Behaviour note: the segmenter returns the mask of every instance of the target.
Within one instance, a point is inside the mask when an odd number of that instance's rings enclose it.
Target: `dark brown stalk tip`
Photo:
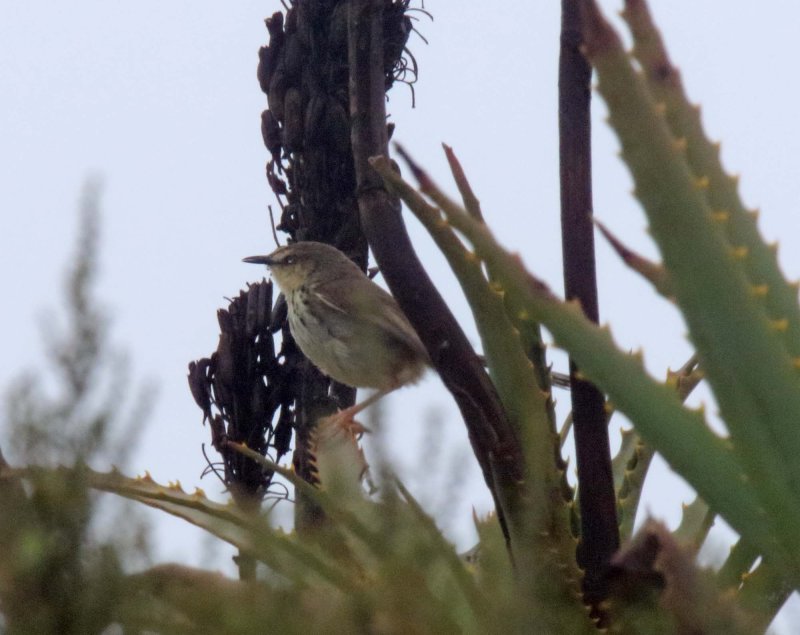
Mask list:
[[[427,174],[411,157],[399,143],[395,143],[394,145],[397,152],[409,167],[420,188],[424,191],[431,188],[433,184]]]
[[[636,255],[633,251],[628,248],[606,227],[599,220],[592,218],[593,223],[594,223],[612,247],[625,262],[630,262],[635,259]]]
[[[442,142],[442,146],[451,169],[455,173],[456,173],[463,178],[465,178],[464,172],[462,167],[451,146],[450,146]]]

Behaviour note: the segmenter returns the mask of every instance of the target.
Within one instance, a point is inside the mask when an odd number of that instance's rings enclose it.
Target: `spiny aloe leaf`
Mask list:
[[[458,159],[450,146],[443,144],[442,145],[455,182],[458,188],[464,205],[464,209],[472,216],[480,221],[484,221],[479,200],[475,194]]]
[[[128,576],[125,581],[126,591],[120,604],[115,607],[115,621],[119,622],[119,632],[164,633],[216,633],[237,634],[259,632],[265,623],[275,622],[283,604],[288,601],[286,589],[258,582],[244,582],[228,578],[217,572],[171,563],[161,564]],[[299,591],[299,595],[311,592]]]
[[[333,484],[333,488],[319,490],[303,482],[298,484],[314,502],[320,506],[334,523],[337,531],[333,537],[345,539],[347,550],[334,542],[333,547],[340,550],[334,563],[344,567],[360,584],[366,578],[381,582],[383,587],[370,587],[368,594],[378,602],[381,595],[393,597],[408,593],[407,589],[395,588],[409,579],[416,579],[421,586],[417,593],[431,593],[431,618],[454,620],[462,631],[469,631],[469,625],[487,619],[485,603],[452,546],[444,540],[441,533],[402,484],[389,475],[387,484],[382,488],[383,498],[379,504],[364,497],[362,492],[341,481],[357,479],[362,462],[353,445],[340,438],[331,444],[329,439],[319,439],[315,446],[320,472],[320,487]],[[235,449],[270,469],[274,469],[294,482],[301,479],[250,449],[237,445]],[[354,471],[346,466],[341,475],[335,475],[336,463],[348,457],[360,467]],[[396,487],[402,496],[398,496],[392,486]],[[330,541],[324,543],[327,551]]]
[[[738,595],[738,599],[741,606],[760,618],[753,626],[753,632],[764,632],[775,616],[794,590],[796,585],[782,573],[782,567],[776,567],[773,562],[765,558],[753,572],[743,574],[743,583]]]
[[[319,489],[311,485],[290,470],[273,462],[256,452],[242,445],[229,442],[228,446],[260,464],[266,469],[273,470],[291,482],[297,490],[321,507],[327,516],[334,521],[333,526],[335,534],[332,538],[337,543],[342,539],[346,540],[348,548],[358,551],[362,558],[368,557],[364,550],[374,557],[380,558],[386,549],[385,536],[381,521],[385,515],[378,505],[366,499],[354,489],[340,482],[332,492]],[[329,474],[325,479],[335,482],[339,479]],[[335,464],[337,458],[331,457],[330,463]]]
[[[700,549],[714,523],[715,515],[704,501],[698,495],[692,503],[682,505],[682,516],[680,526],[672,533],[678,543],[691,548],[696,552]]]
[[[645,443],[635,434],[627,463],[626,461],[621,486],[617,489],[618,494],[619,526],[621,540],[629,539],[632,535],[640,498],[646,475],[655,453],[653,446]]]
[[[465,248],[451,227],[443,221],[440,209],[429,204],[394,171],[385,157],[372,158],[372,165],[400,196],[429,232],[448,261],[458,280],[473,312],[483,345],[486,361],[504,407],[519,433],[525,436],[526,451],[536,451],[538,455],[531,455],[531,479],[550,478],[554,470],[552,453],[546,449],[553,443],[554,431],[546,416],[546,400],[550,397],[539,389],[530,362],[525,355],[519,339],[506,314],[502,290],[493,289],[483,272],[481,261]],[[459,207],[442,194],[423,173],[419,172],[424,181],[422,188],[439,207]]]
[[[794,588],[791,580],[772,565],[768,559],[763,559],[755,570],[750,572],[758,557],[758,551],[744,539],[740,539],[731,549],[729,556],[717,573],[716,577],[718,589],[729,592],[735,591],[742,605],[748,608],[759,620],[754,626],[754,631],[764,631],[780,609]]]
[[[530,489],[524,508],[516,510],[510,520],[516,561],[524,563],[525,576],[529,576],[535,593],[553,594],[555,580],[568,581],[564,594],[576,596],[579,586],[570,586],[581,577],[575,563],[575,542],[571,532],[569,494],[564,472],[555,460],[560,455],[553,421],[548,415],[550,394],[540,389],[530,361],[525,354],[517,332],[511,324],[507,315],[502,293],[494,289],[483,273],[482,262],[467,250],[448,224],[443,222],[441,210],[429,204],[395,172],[386,157],[377,157],[370,160],[373,166],[406,203],[430,233],[449,262],[471,306],[482,340],[489,369],[501,400],[524,443]],[[466,215],[470,215],[448,198],[414,165],[426,183],[426,192],[439,206],[456,209]],[[554,570],[564,571],[572,567],[575,575],[553,577]]]
[[[623,443],[619,453],[612,461],[612,467],[615,471],[615,479],[619,508],[619,516],[620,534],[623,539],[631,537],[645,479],[655,453],[654,448],[646,443],[634,432],[630,432],[626,435],[623,430]],[[702,374],[697,367],[697,360],[695,354],[677,371],[667,370],[667,384],[674,388],[681,401],[685,400],[702,379]]]
[[[137,500],[187,519],[238,547],[266,564],[283,579],[292,583],[294,589],[315,588],[324,593],[330,592],[330,585],[338,589],[347,597],[358,598],[362,610],[380,610],[406,595],[416,611],[426,613],[417,617],[437,632],[486,632],[492,625],[492,608],[452,548],[403,487],[404,501],[396,496],[386,496],[381,504],[371,505],[383,515],[367,514],[363,526],[355,526],[360,535],[351,537],[353,541],[362,543],[368,548],[344,553],[329,549],[329,541],[298,538],[272,529],[264,517],[243,512],[233,505],[221,505],[206,500],[202,493],[186,494],[177,484],[164,487],[148,478],[130,479],[116,473],[103,474],[82,467],[88,486]],[[4,469],[0,473],[2,479],[34,478],[43,474],[58,476],[59,471],[42,468]],[[341,504],[341,500],[324,492],[318,493],[323,506]],[[348,533],[352,525],[347,513],[342,513],[342,530]],[[278,466],[290,479],[292,473]],[[238,446],[239,451],[250,452]]]
[[[595,219],[595,224],[618,255],[628,266],[650,282],[659,294],[668,299],[673,299],[673,291],[668,272],[662,265],[650,261],[626,246],[599,221]]]
[[[717,573],[717,583],[720,589],[724,590],[729,589],[738,589],[743,581],[744,575],[749,572],[759,556],[758,550],[750,543],[746,540],[740,538],[731,548],[729,555]]]
[[[471,563],[477,571],[477,580],[479,585],[492,584],[500,584],[507,585],[500,597],[510,599],[514,595],[513,588],[513,580],[514,576],[512,562],[504,555],[505,548],[502,535],[498,529],[496,522],[496,515],[493,511],[481,518],[473,508],[473,522],[479,539],[476,546],[469,555]]]
[[[731,436],[730,443],[766,512],[760,519],[787,548],[791,544],[797,547],[800,524],[800,431],[796,423],[800,418],[800,382],[778,326],[770,321],[761,301],[756,298],[740,261],[745,252],[734,250],[715,221],[703,189],[708,181],[695,178],[685,158],[685,144],[672,136],[664,117],[665,106],[656,104],[642,78],[635,72],[618,38],[592,2],[585,2],[585,51],[598,73],[599,89],[609,107],[611,123],[621,141],[623,155],[634,177],[638,194],[649,219],[652,234],[660,248],[674,285],[676,297]],[[793,547],[791,559],[800,578],[800,553]]]
[[[684,140],[686,160],[695,178],[707,181],[704,192],[713,217],[719,224],[732,246],[747,249],[747,255],[741,262],[756,295],[760,296],[772,321],[786,320],[786,328],[782,332],[784,344],[794,358],[800,358],[800,306],[797,301],[798,286],[787,282],[779,269],[775,249],[763,240],[757,228],[757,213],[746,209],[737,193],[738,179],[725,173],[721,163],[719,145],[709,141],[702,127],[699,108],[691,104],[686,96],[679,72],[671,63],[660,34],[653,22],[646,4],[643,0],[626,0],[623,16],[629,26],[634,42],[633,54],[643,70],[649,91],[657,102],[664,104],[666,121],[675,140]]]
[[[208,500],[199,488],[193,493],[184,492],[178,482],[162,485],[157,483],[147,474],[143,477],[129,478],[116,471],[101,473],[82,466],[81,470],[89,487],[128,498],[179,517],[195,525],[263,561],[279,573],[299,583],[308,578],[299,571],[298,565],[345,590],[352,590],[353,582],[340,570],[325,561],[321,554],[272,528],[265,517],[246,513],[232,504],[221,504]],[[56,474],[69,468],[57,468],[27,467],[4,470],[3,478],[8,474],[26,478],[38,478],[47,473]]]
[[[629,462],[634,455],[637,443],[639,442],[639,437],[633,429],[623,429],[620,430],[621,436],[621,444],[619,450],[612,460],[612,468],[615,490],[618,492],[622,485],[625,471]]]
[[[437,547],[437,551],[442,554],[443,559],[448,566],[450,573],[466,599],[471,612],[470,622],[480,625],[480,629],[488,631],[492,626],[486,620],[490,613],[486,596],[481,593],[474,578],[469,572],[458,555],[446,541],[441,531],[436,525],[432,518],[425,513],[421,506],[400,481],[396,479],[395,484],[421,528],[426,534],[431,543]],[[504,560],[508,561],[503,553]]]
[[[359,501],[366,497],[361,483],[369,468],[363,451],[358,445],[357,434],[364,431],[356,422],[351,425],[341,423],[330,417],[326,417],[318,420],[309,436],[309,463],[316,470],[321,488],[335,492],[338,500]]]
[[[707,425],[702,413],[684,408],[674,390],[648,376],[639,357],[625,354],[614,345],[607,328],[600,328],[588,321],[575,303],[564,303],[553,295],[542,282],[532,277],[524,268],[518,258],[504,251],[496,242],[487,227],[463,213],[448,209],[448,221],[471,242],[478,256],[492,266],[506,293],[518,294],[527,308],[521,318],[534,320],[546,326],[559,344],[568,350],[586,375],[608,394],[615,407],[628,416],[645,439],[659,451],[677,472],[686,478],[704,499],[738,531],[758,545],[763,552],[776,554],[787,567],[796,567],[795,556],[800,553],[800,533],[788,524],[771,525],[764,522],[766,513],[754,488],[766,486],[742,478],[742,470],[726,439],[716,436]]]
[[[542,339],[540,326],[532,321],[521,321],[517,317],[521,308],[514,305],[515,300],[514,296],[503,295],[503,299],[510,322],[517,331],[522,349],[533,365],[533,369],[540,389],[549,394],[552,388],[553,380],[551,369],[546,360],[546,347]],[[484,222],[483,216],[478,198],[473,191],[463,169],[452,148],[443,143],[444,151],[454,179],[461,195],[465,210],[475,219]],[[554,427],[556,423],[554,401],[551,395],[547,400],[547,413]],[[434,188],[444,202],[451,203],[438,189]],[[492,270],[487,271],[489,282],[493,281]],[[409,160],[411,159],[401,148],[401,153]],[[568,386],[570,378],[566,377]]]

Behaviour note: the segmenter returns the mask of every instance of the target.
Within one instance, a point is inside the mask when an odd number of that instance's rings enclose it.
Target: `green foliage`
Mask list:
[[[99,227],[99,192],[96,184],[87,185],[80,208],[81,216],[77,249],[66,280],[66,327],[61,329],[57,314],[49,314],[44,325],[47,361],[54,378],[29,372],[13,383],[6,400],[3,430],[14,462],[48,465],[63,463],[77,467],[55,471],[40,470],[23,478],[5,472],[0,483],[0,604],[7,633],[95,633],[105,629],[123,595],[122,561],[132,553],[142,554],[143,523],[128,517],[124,523],[115,523],[115,514],[123,513],[108,506],[102,523],[95,518],[95,503],[87,482],[89,471],[82,466],[88,459],[123,462],[136,437],[126,424],[135,421],[140,432],[145,408],[139,407],[126,414],[119,405],[128,389],[124,359],[108,349],[108,322],[92,294],[97,268],[97,239]],[[0,470],[8,467],[0,454]],[[103,541],[97,538],[102,534],[114,534]]]
[[[598,71],[599,89],[609,107],[610,120],[621,141],[624,157],[636,181],[636,192],[644,208],[673,284],[676,299],[689,327],[690,334],[730,435],[726,449],[720,449],[705,458],[712,467],[718,460],[732,461],[741,490],[750,490],[751,505],[744,518],[744,505],[708,502],[729,519],[736,529],[759,545],[762,552],[788,565],[790,571],[800,572],[800,516],[798,510],[800,479],[796,458],[800,440],[796,424],[800,408],[800,393],[792,346],[787,343],[786,332],[795,312],[777,314],[754,289],[765,283],[763,278],[755,279],[746,263],[766,246],[756,234],[746,243],[734,242],[722,227],[749,221],[740,204],[723,210],[713,206],[730,186],[730,177],[717,184],[687,158],[687,148],[708,143],[702,135],[677,136],[665,115],[671,107],[654,96],[642,76],[638,75],[616,36],[598,14],[594,14],[587,45],[589,56]],[[773,260],[770,286],[788,288]],[[721,474],[708,473],[705,482],[719,479]]]
[[[138,439],[137,435],[153,401],[151,388],[134,401],[127,412],[120,406],[128,395],[129,368],[125,355],[111,346],[109,340],[109,319],[95,297],[94,286],[97,278],[101,188],[99,182],[88,182],[84,188],[79,208],[79,231],[75,253],[64,281],[64,317],[50,309],[43,317],[41,327],[47,363],[45,372],[24,371],[11,385],[7,391],[3,424],[10,448],[18,459],[54,464],[101,458],[122,466]]]

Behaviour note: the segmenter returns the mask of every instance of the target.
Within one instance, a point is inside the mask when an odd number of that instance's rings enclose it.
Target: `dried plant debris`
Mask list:
[[[222,471],[210,462],[210,468],[217,472],[236,498],[261,499],[270,492],[273,474],[265,472],[251,461],[226,447],[228,440],[243,444],[276,462],[288,452],[291,439],[294,395],[289,388],[296,370],[287,360],[283,350],[276,354],[273,336],[274,331],[271,282],[262,281],[251,285],[230,302],[229,307],[218,311],[220,334],[217,350],[210,357],[191,362],[189,366],[189,385],[194,399],[203,412],[203,420],[210,424],[212,446],[222,455]],[[294,347],[293,341],[287,340],[283,347]]]

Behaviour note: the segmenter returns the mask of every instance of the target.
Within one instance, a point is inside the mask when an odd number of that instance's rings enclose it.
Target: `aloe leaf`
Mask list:
[[[565,303],[554,296],[544,284],[526,272],[518,257],[505,252],[496,242],[486,226],[477,222],[466,213],[449,210],[448,221],[469,240],[479,257],[494,269],[506,293],[518,294],[527,308],[519,317],[536,321],[548,328],[558,344],[567,349],[587,376],[608,394],[615,407],[628,416],[645,439],[655,447],[678,473],[685,477],[715,511],[721,513],[735,529],[758,545],[762,552],[776,554],[786,566],[800,569],[795,561],[799,551],[800,534],[791,523],[765,523],[766,514],[756,490],[766,486],[762,483],[756,484],[744,477],[737,456],[731,450],[729,440],[718,437],[708,427],[701,412],[684,409],[673,389],[650,378],[638,356],[623,353],[614,344],[607,329],[589,323],[576,303]]]
[[[781,567],[777,566],[770,560],[765,558],[752,572],[743,574],[743,583],[738,595],[739,603],[752,614],[758,616],[760,621],[753,624],[753,632],[764,632],[793,591],[795,586],[784,574]]]
[[[480,591],[473,576],[469,572],[451,545],[446,542],[442,533],[433,520],[399,480],[395,478],[395,485],[408,505],[411,513],[417,521],[419,526],[441,556],[460,591],[466,599],[471,611],[471,621],[480,625],[484,629],[488,629],[492,626],[485,621],[490,612],[486,597]]]
[[[731,588],[738,590],[744,578],[745,574],[749,572],[759,556],[759,552],[752,544],[745,540],[740,538],[732,547],[728,556],[722,566],[717,573],[717,583],[720,589],[724,590]]]
[[[709,532],[714,523],[715,513],[711,510],[703,499],[698,496],[692,503],[683,505],[681,523],[673,533],[676,540],[683,545],[689,546],[695,552],[699,551]]]
[[[116,471],[101,473],[82,466],[82,473],[90,487],[131,499],[181,518],[263,561],[280,574],[299,583],[309,578],[299,569],[304,569],[346,591],[354,589],[354,581],[339,568],[328,562],[320,553],[273,529],[264,517],[247,513],[232,504],[222,504],[210,501],[199,488],[192,493],[184,492],[178,481],[164,485],[155,482],[147,473],[144,477],[129,478]],[[3,479],[7,474],[26,478],[36,478],[47,473],[57,474],[67,468],[26,467],[4,470]]]
[[[546,347],[542,339],[540,326],[533,322],[516,319],[520,308],[514,305],[515,298],[504,294],[503,298],[510,322],[517,331],[523,351],[533,365],[538,384],[542,391],[549,393],[552,388],[552,376],[546,358]],[[485,223],[480,203],[471,186],[461,165],[452,148],[443,143],[444,151],[454,179],[462,199],[465,210],[475,219]],[[556,421],[553,397],[547,397],[547,412],[554,425]],[[443,204],[453,204],[450,200],[442,194],[440,190],[434,186],[433,201],[439,200]],[[490,269],[488,273],[489,282],[494,280]],[[410,160],[407,154],[400,149],[402,154]]]
[[[317,489],[303,482],[300,486],[333,522],[336,532],[321,543],[327,551],[336,550],[337,561],[359,581],[367,574],[387,567],[393,574],[385,578],[388,588],[373,588],[375,594],[397,594],[399,590],[392,588],[396,580],[418,578],[431,596],[430,601],[443,603],[434,613],[438,618],[456,620],[463,629],[479,618],[485,619],[485,603],[452,546],[444,540],[442,534],[401,483],[389,475],[389,484],[383,488],[383,500],[379,503],[366,499],[360,489],[352,489],[364,462],[360,452],[346,435],[329,436],[330,429],[314,442],[322,490]],[[297,476],[242,445],[234,448],[270,469],[275,469],[293,480],[300,480]],[[341,465],[342,460],[354,463],[356,468]],[[392,485],[398,489],[404,500],[397,497]],[[409,560],[410,555],[422,558],[419,562]],[[399,568],[410,568],[406,575]]]
[[[600,91],[609,107],[610,121],[622,144],[623,155],[633,175],[638,196],[648,216],[652,235],[658,244],[674,285],[676,297],[730,434],[730,444],[767,513],[760,519],[785,540],[784,547],[798,540],[789,536],[800,531],[800,438],[800,384],[790,354],[779,331],[786,323],[771,323],[741,264],[747,250],[733,249],[714,219],[704,193],[708,180],[695,178],[684,156],[686,144],[674,138],[664,118],[665,106],[656,103],[641,76],[635,72],[618,38],[592,2],[586,2],[586,53],[598,73]]]
[[[449,224],[443,220],[442,211],[427,202],[393,170],[387,159],[380,157],[371,160],[373,166],[400,196],[428,231],[448,261],[462,288],[472,310],[483,345],[485,358],[502,403],[518,432],[523,438],[530,463],[530,477],[538,482],[552,479],[555,471],[551,448],[555,441],[555,429],[546,415],[548,394],[539,389],[530,360],[525,356],[518,335],[507,316],[501,289],[493,288],[484,275],[481,261],[465,248]],[[448,199],[425,177],[428,191],[439,206],[458,208],[456,204]]]
[[[650,282],[659,294],[668,299],[673,299],[673,292],[669,275],[663,265],[650,261],[626,246],[599,221],[595,219],[595,224],[612,247],[625,264]]]
[[[623,442],[619,452],[612,462],[619,507],[619,521],[621,538],[631,538],[646,476],[655,453],[654,448],[643,441],[635,432],[623,430]],[[695,354],[677,371],[667,370],[667,384],[674,388],[681,401],[685,400],[702,379],[702,374],[697,367],[697,360]]]
[[[759,556],[758,550],[745,539],[740,539],[731,549],[730,554],[717,573],[716,578],[718,589],[729,592],[734,591],[742,605],[748,608],[760,620],[753,625],[753,632],[763,632],[774,618],[792,591],[793,586],[790,580],[771,564],[769,560],[763,559],[751,573],[751,571]]]
[[[644,481],[650,465],[655,454],[653,446],[645,443],[635,434],[631,432],[631,442],[626,449],[624,436],[622,450],[629,454],[628,459],[625,463],[621,483],[617,491],[619,516],[618,520],[621,540],[630,539],[633,534],[633,530]]]
[[[310,465],[316,469],[320,486],[326,490],[340,502],[345,501],[357,504],[363,501],[366,495],[361,482],[369,469],[363,450],[359,447],[357,437],[360,428],[355,424],[350,428],[330,418],[320,418],[310,433],[308,448]]]
[[[720,226],[732,246],[747,249],[747,256],[741,262],[755,293],[759,296],[772,320],[786,320],[786,328],[782,332],[783,341],[793,357],[800,358],[800,306],[797,301],[798,286],[787,282],[780,271],[774,247],[764,242],[757,228],[757,212],[745,208],[738,194],[738,179],[726,173],[720,161],[720,145],[709,141],[702,127],[699,108],[688,100],[678,71],[671,62],[660,34],[653,22],[646,4],[643,0],[626,0],[623,16],[629,27],[634,40],[633,55],[643,69],[648,88],[654,99],[665,105],[665,119],[675,139],[684,139],[686,144],[685,158],[695,178],[708,181],[705,193],[713,218]]]
[[[465,210],[471,215],[478,220],[483,221],[483,216],[479,200],[475,194],[458,159],[450,146],[443,144],[442,145],[455,182],[457,186],[463,202]]]
[[[229,442],[228,446],[260,464],[266,469],[273,470],[291,482],[297,490],[321,507],[327,516],[334,521],[335,534],[330,537],[334,545],[341,547],[340,541],[345,540],[350,548],[366,556],[362,547],[366,547],[366,551],[379,559],[386,549],[386,537],[381,520],[385,517],[379,506],[360,495],[355,493],[350,485],[339,481],[339,477],[328,474],[328,479],[337,484],[331,492],[316,488],[305,481],[292,471],[271,461],[258,453],[242,445]],[[335,469],[336,457],[330,456],[329,468]]]
[[[572,535],[570,493],[563,469],[554,422],[549,415],[551,393],[541,390],[532,363],[525,354],[519,335],[509,318],[503,292],[486,278],[481,260],[467,250],[448,223],[444,222],[441,209],[429,204],[395,172],[386,158],[371,158],[372,165],[426,227],[444,255],[460,283],[472,310],[481,336],[489,370],[502,402],[523,441],[527,462],[528,495],[523,507],[513,511],[511,522],[515,561],[525,572],[533,594],[540,599],[554,596],[557,587],[561,587],[560,598],[578,598],[580,573],[575,564],[575,541]],[[412,162],[412,167],[425,182],[425,192],[441,207],[451,209],[483,223],[475,213],[471,214],[446,197]],[[561,585],[554,584],[554,580],[562,581]],[[573,575],[563,575],[573,569]]]
[[[634,429],[623,429],[620,430],[621,438],[621,442],[619,450],[612,460],[612,471],[615,488],[618,492],[622,486],[625,472],[629,462],[634,455],[639,438]]]

